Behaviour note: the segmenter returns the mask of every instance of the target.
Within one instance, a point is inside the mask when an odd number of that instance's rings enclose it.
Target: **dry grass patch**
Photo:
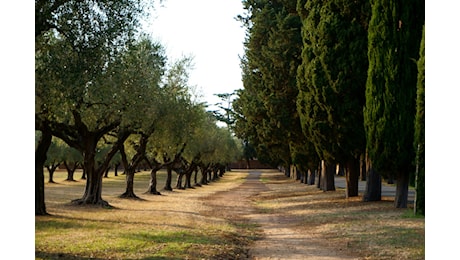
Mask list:
[[[378,202],[362,202],[362,196],[346,199],[344,189],[338,189],[332,192],[324,192],[319,190],[314,186],[305,185],[277,174],[266,172],[262,177],[270,190],[262,193],[254,199],[261,212],[276,214],[286,219],[286,224],[298,232],[306,232],[317,238],[322,239],[326,246],[332,246],[340,251],[355,255],[362,259],[424,259],[425,241],[425,229],[424,218],[413,217],[409,209],[396,209],[393,205],[393,198],[384,197]]]
[[[65,182],[66,172],[57,172],[54,179],[58,183],[45,183],[45,194],[47,210],[52,216],[35,217],[35,250],[37,259],[187,259],[232,258],[241,250],[238,239],[242,227],[234,226],[225,219],[199,214],[210,209],[204,202],[205,198],[219,191],[236,187],[243,181],[246,173],[229,172],[217,182],[193,189],[168,191],[161,191],[165,180],[165,172],[161,171],[158,175],[158,189],[162,192],[161,196],[144,194],[148,187],[149,172],[138,172],[135,177],[135,192],[142,200],[122,199],[118,197],[125,191],[125,176],[113,177],[113,174],[103,180],[103,197],[115,208],[109,209],[91,206],[77,206],[70,203],[71,200],[79,198],[83,196],[85,181]],[[74,176],[80,176],[80,172]]]
[[[315,240],[315,245],[326,250],[332,248],[362,259],[424,259],[425,229],[424,218],[414,218],[407,209],[394,209],[393,198],[384,198],[379,202],[362,202],[360,197],[345,199],[345,192],[342,188],[334,192],[322,192],[316,188],[286,178],[279,172],[268,170],[263,172],[261,179],[266,186],[256,191],[248,192],[239,186],[247,175],[247,171],[229,172],[217,182],[193,189],[168,191],[161,191],[165,181],[165,172],[158,173],[158,189],[162,192],[162,196],[144,194],[148,186],[149,172],[139,172],[135,178],[135,192],[142,200],[122,199],[118,197],[126,190],[124,176],[104,178],[103,197],[115,208],[107,209],[97,207],[72,205],[70,201],[83,196],[85,181],[65,182],[65,172],[57,172],[55,178],[56,184],[46,184],[45,191],[48,212],[53,215],[35,218],[35,247],[37,259],[240,259],[245,257],[247,246],[260,237],[260,227],[252,219],[264,216],[280,220],[280,228],[291,228],[293,233],[311,234],[309,238]],[[260,214],[252,208],[251,199],[255,204]]]

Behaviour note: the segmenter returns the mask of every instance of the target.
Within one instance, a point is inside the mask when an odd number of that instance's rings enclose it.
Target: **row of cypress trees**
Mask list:
[[[372,15],[369,25],[369,40],[368,49],[369,67],[366,85],[366,102],[364,110],[364,121],[367,143],[367,149],[373,165],[383,177],[396,177],[397,184],[395,202],[395,207],[407,207],[407,195],[409,183],[409,174],[414,171],[415,152],[414,143],[417,82],[418,69],[416,61],[419,60],[420,46],[424,21],[424,2],[417,0],[409,1],[374,1],[372,5]]]
[[[237,114],[235,133],[256,147],[258,158],[279,165],[287,166],[294,164],[302,171],[312,170],[322,160],[329,169],[339,163],[347,168],[347,196],[358,196],[359,157],[366,153],[369,162],[368,174],[377,173],[379,178],[368,178],[368,182],[374,180],[379,185],[380,177],[397,179],[396,207],[407,207],[409,177],[418,169],[417,187],[423,190],[424,124],[424,48],[422,36],[422,29],[424,22],[424,2],[420,0],[403,1],[363,0],[352,1],[340,0],[317,1],[299,0],[295,3],[285,0],[246,0],[242,2],[248,13],[239,17],[246,27],[245,55],[242,59],[244,89],[238,92],[238,99],[234,101],[234,109]],[[424,214],[424,202],[422,192],[417,191],[417,211]],[[364,196],[368,200],[380,200],[380,193],[375,196]]]

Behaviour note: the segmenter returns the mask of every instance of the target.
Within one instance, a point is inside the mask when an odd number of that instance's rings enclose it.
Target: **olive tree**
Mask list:
[[[119,97],[130,94],[131,83],[129,77],[125,80],[116,80],[117,76],[112,69],[116,64],[121,52],[133,40],[145,10],[144,1],[132,0],[108,1],[104,0],[98,1],[85,0],[81,1],[71,0],[48,1],[38,0],[35,3],[35,43],[36,85],[35,128],[43,133],[36,149],[36,215],[47,214],[44,203],[43,164],[46,159],[46,152],[51,142],[51,135],[57,136],[81,152],[84,158],[83,168],[88,177],[85,194],[77,203],[108,205],[101,197],[102,174],[121,143],[127,138],[128,134],[117,131],[123,120],[122,114],[138,99],[127,98],[128,103],[119,102]],[[103,163],[96,164],[94,158],[99,140],[110,132],[119,137]]]

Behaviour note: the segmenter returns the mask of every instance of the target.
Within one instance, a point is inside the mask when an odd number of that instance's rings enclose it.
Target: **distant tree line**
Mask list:
[[[172,189],[172,173],[176,172],[178,176],[176,188],[185,188],[206,183],[223,175],[226,164],[237,159],[241,146],[227,128],[218,127],[215,115],[192,94],[188,82],[192,59],[185,57],[176,61],[168,61],[162,46],[139,31],[141,22],[152,7],[149,2],[133,0],[107,1],[73,0],[53,1],[35,0],[35,128],[36,132],[35,153],[35,215],[46,215],[44,184],[44,167],[49,171],[49,181],[53,182],[53,173],[61,163],[67,168],[69,181],[74,180],[75,168],[83,168],[83,177],[86,181],[85,191],[81,198],[73,200],[74,204],[90,204],[110,206],[102,197],[102,181],[110,167],[117,169],[121,164],[126,175],[126,191],[120,197],[137,197],[133,190],[134,174],[141,165],[151,168],[151,179],[148,193],[157,194],[156,171],[165,167],[168,173],[165,189]],[[197,178],[198,171],[202,176]]]
[[[316,184],[324,191],[335,190],[334,180],[337,164],[344,171],[347,183],[346,196],[358,196],[358,182],[360,178],[368,180],[363,200],[368,201],[381,200],[381,178],[396,182],[395,208],[407,208],[409,184],[416,185],[416,212],[424,215],[424,36],[424,2],[420,0],[405,1],[361,0],[356,1],[334,0],[329,1],[243,0],[245,13],[237,17],[246,28],[245,53],[241,60],[244,89],[238,91],[233,105],[235,134],[256,150],[257,157],[264,162],[279,166],[289,174],[289,167],[294,164],[305,183]]]

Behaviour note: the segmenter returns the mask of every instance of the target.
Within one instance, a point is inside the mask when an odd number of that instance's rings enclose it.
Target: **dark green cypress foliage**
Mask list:
[[[289,0],[281,1],[252,1],[248,0],[242,2],[249,13],[247,17],[239,17],[249,29],[245,43],[245,56],[242,61],[244,90],[239,93],[241,100],[246,98],[247,102],[239,102],[240,106],[247,107],[253,103],[255,110],[242,109],[247,120],[247,129],[252,128],[254,134],[251,140],[260,154],[264,149],[273,161],[280,161],[286,168],[292,163],[291,150],[292,139],[297,138],[296,131],[301,132],[297,122],[296,106],[294,101],[297,95],[296,79],[297,67],[300,62],[301,39],[300,34],[301,23],[296,10],[296,4]]]
[[[264,104],[264,100],[268,93],[264,77],[265,73],[264,68],[268,61],[262,54],[264,46],[267,46],[271,29],[274,25],[276,20],[275,14],[267,1],[257,1],[247,0],[242,2],[248,12],[247,16],[239,18],[243,22],[247,29],[247,36],[245,42],[245,56],[241,59],[242,75],[244,89],[238,93],[238,99],[235,103],[241,106],[241,117],[236,123],[238,130],[237,134],[242,138],[248,140],[256,149],[258,158],[271,163],[276,163],[277,158],[273,158],[267,151],[274,150],[280,155],[286,148],[275,139],[269,137],[277,135],[272,132],[272,121],[269,117],[268,112]]]
[[[347,164],[352,160],[357,160],[364,151],[365,147],[365,137],[363,123],[363,108],[365,101],[364,95],[368,63],[366,52],[367,44],[367,26],[370,13],[368,1],[357,1],[331,0],[329,1],[298,1],[298,11],[303,20],[302,36],[303,40],[302,63],[299,67],[297,78],[299,93],[297,101],[298,112],[300,116],[303,130],[307,138],[312,141],[320,158],[325,160],[329,163],[338,163]],[[357,187],[353,196],[357,195]]]
[[[420,48],[420,57],[418,61],[418,73],[417,92],[416,107],[415,130],[414,147],[416,151],[416,190],[415,213],[425,215],[425,27],[423,27],[423,33]]]
[[[366,88],[366,103],[364,111],[364,119],[367,141],[367,146],[373,167],[385,177],[397,177],[397,190],[395,200],[395,207],[407,207],[407,201],[409,174],[413,170],[414,151],[413,146],[415,106],[417,71],[416,62],[418,54],[424,17],[424,2],[420,0],[397,1],[393,0],[373,0],[372,5],[372,15],[369,26],[368,42],[368,51],[369,67]]]
[[[301,15],[303,24],[302,29],[303,48],[301,53],[302,61],[298,68],[297,75],[297,86],[299,90],[297,101],[297,108],[299,115],[302,129],[306,138],[312,141],[320,158],[324,160],[324,156],[316,140],[321,140],[321,137],[318,133],[323,125],[327,123],[327,111],[322,110],[320,97],[314,98],[319,95],[319,90],[313,82],[315,71],[320,69],[320,63],[315,61],[315,50],[320,37],[315,31],[320,19],[320,4],[315,4],[314,1],[298,1],[298,11]],[[321,78],[316,79],[320,80]]]

